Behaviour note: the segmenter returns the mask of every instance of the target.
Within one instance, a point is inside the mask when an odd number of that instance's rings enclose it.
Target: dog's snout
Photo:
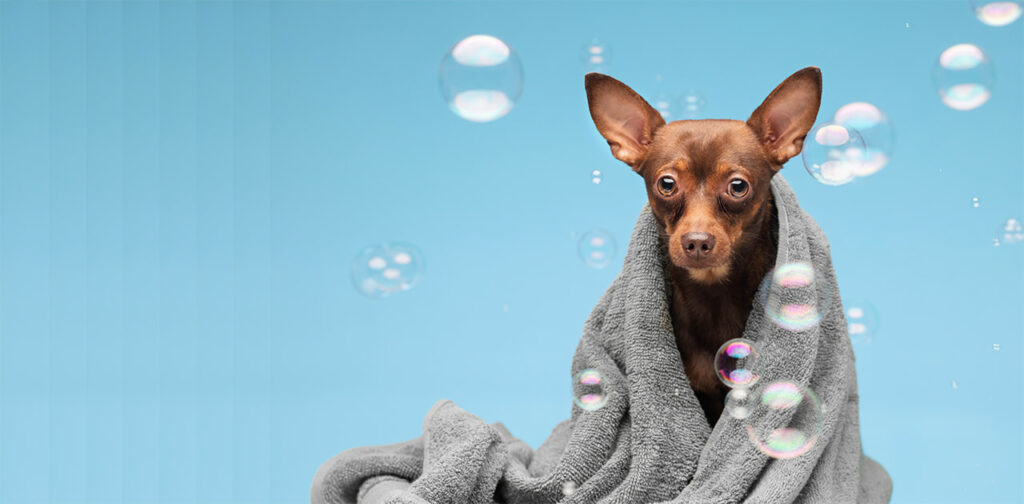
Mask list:
[[[688,257],[699,258],[707,256],[713,251],[715,243],[715,239],[712,234],[701,232],[690,232],[683,235],[682,239],[684,252]]]

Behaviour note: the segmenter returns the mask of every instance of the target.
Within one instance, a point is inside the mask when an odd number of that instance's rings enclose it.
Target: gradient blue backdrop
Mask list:
[[[965,0],[926,2],[366,2],[46,2],[0,1],[0,503],[303,503],[317,466],[344,449],[418,437],[423,415],[436,400],[449,397],[487,421],[501,421],[535,448],[570,410],[569,361],[590,308],[617,273],[630,230],[645,200],[641,179],[611,157],[587,115],[579,48],[596,36],[615,50],[610,73],[649,95],[658,73],[669,90],[701,89],[708,116],[745,119],[778,82],[804,65],[824,70],[823,118],[848,101],[869,100],[889,113],[897,136],[892,164],[872,178],[839,188],[817,184],[794,159],[783,172],[829,236],[843,296],[870,298],[881,314],[881,330],[872,344],[857,347],[864,449],[892,473],[896,503],[1023,502],[1021,337],[1024,332],[1024,244],[991,246],[1005,219],[1024,216],[1024,20],[1000,29],[978,23]],[[523,59],[526,90],[509,116],[489,124],[468,123],[449,112],[437,85],[439,60],[456,41],[477,32],[504,38]],[[426,254],[427,272],[416,289],[383,301],[360,296],[349,279],[350,261],[362,247],[384,240],[412,241]],[[942,49],[961,41],[979,44],[993,60],[997,78],[991,102],[969,113],[944,108],[931,85],[932,67]],[[612,268],[592,271],[577,258],[576,238],[594,226],[611,230],[620,247]],[[594,168],[606,173],[600,186],[589,181]]]

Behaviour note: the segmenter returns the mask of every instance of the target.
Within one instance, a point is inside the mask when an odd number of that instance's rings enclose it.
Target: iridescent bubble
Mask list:
[[[659,92],[651,102],[651,105],[656,109],[666,122],[670,122],[675,119],[673,116],[673,110],[672,101],[669,95],[665,92]]]
[[[580,56],[587,72],[597,72],[606,73],[612,57],[612,50],[610,46],[604,42],[595,38],[583,46],[580,52]]]
[[[681,102],[681,118],[686,119],[699,119],[703,114],[706,101],[702,94],[696,90],[690,89],[683,93],[679,101]]]
[[[823,421],[822,405],[814,392],[810,389],[791,382],[782,381],[772,383],[757,390],[757,399],[754,403],[757,409],[750,417],[745,425],[750,439],[759,450],[766,455],[778,459],[791,459],[807,453],[815,444],[820,434]]]
[[[989,100],[993,83],[993,71],[992,66],[984,52],[977,46],[970,44],[957,44],[946,49],[941,54],[933,72],[935,86],[944,104],[955,110],[970,110],[980,106]]]
[[[760,371],[758,354],[753,342],[747,339],[739,338],[728,341],[719,348],[715,359],[716,369],[718,377],[726,386],[733,388],[743,388],[752,386],[760,377]]]
[[[597,269],[601,269],[610,265],[614,257],[616,250],[616,244],[614,239],[610,233],[602,229],[594,229],[585,233],[580,239],[578,243],[578,251],[581,258],[587,266]]]
[[[854,164],[854,175],[863,177],[870,175],[880,170],[888,163],[892,153],[893,137],[892,127],[887,116],[875,105],[865,102],[853,102],[839,108],[834,116],[834,123],[844,127],[856,130],[861,136],[865,144],[865,151],[861,162]]]
[[[409,290],[415,286],[422,275],[425,265],[422,255],[415,246],[407,243],[387,242],[364,248],[352,261],[351,270],[351,278],[357,290],[367,296],[377,298],[383,298],[397,292]]]
[[[599,184],[601,183],[603,179],[602,172],[599,170],[593,170],[591,173],[591,180],[593,184]]]
[[[504,116],[512,109],[523,88],[523,75],[521,62],[513,49],[503,41],[490,35],[472,35],[460,41],[445,55],[440,67],[440,82],[442,93],[452,111],[462,118],[475,122],[489,122]]]
[[[583,410],[590,411],[594,411],[599,409],[607,403],[608,397],[605,392],[601,373],[595,369],[585,369],[577,374],[574,378],[574,403]]]
[[[992,26],[1005,26],[1010,24],[1017,20],[1021,15],[1024,9],[1019,1],[996,1],[972,0],[971,5],[978,19],[985,24]]]
[[[1000,230],[1001,243],[1014,244],[1024,241],[1024,229],[1020,220],[1013,218],[1009,218]]]
[[[738,419],[746,419],[750,414],[752,407],[750,399],[750,392],[745,388],[736,388],[731,390],[726,396],[725,401],[725,409],[726,413],[733,418]]]
[[[665,87],[662,81],[662,77],[660,74],[656,76],[656,84],[654,98],[649,101],[650,105],[659,113],[666,122],[670,122],[676,119],[676,107],[670,94]]]
[[[828,185],[840,185],[850,182],[859,174],[869,171],[861,166],[865,163],[866,146],[859,132],[854,129],[826,121],[816,126],[805,140],[802,155],[802,159],[806,169],[817,180]]]
[[[804,262],[789,262],[775,268],[765,277],[765,285],[761,289],[761,294],[767,316],[774,323],[784,329],[797,332],[804,331],[813,327],[821,320],[822,314],[827,312],[831,300],[827,298],[818,298],[818,291],[827,292],[827,289],[818,289],[817,283],[823,280],[813,266]]]
[[[980,202],[978,197],[973,197],[972,200],[972,205],[974,208],[978,208],[980,206]]]
[[[844,304],[849,336],[853,344],[863,344],[872,342],[877,332],[879,325],[879,318],[877,310],[868,300],[855,300]]]

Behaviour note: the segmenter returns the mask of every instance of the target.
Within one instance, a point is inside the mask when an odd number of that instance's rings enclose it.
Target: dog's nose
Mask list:
[[[714,236],[708,233],[698,232],[690,232],[683,235],[682,239],[684,252],[688,256],[698,258],[706,256],[712,252],[715,244],[715,240]]]

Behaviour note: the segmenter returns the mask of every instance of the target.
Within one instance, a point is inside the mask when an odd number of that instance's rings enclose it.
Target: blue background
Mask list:
[[[744,119],[780,80],[807,64],[823,68],[823,119],[848,101],[870,101],[889,113],[897,137],[893,160],[882,172],[844,187],[821,186],[793,159],[783,172],[829,237],[843,296],[869,299],[879,310],[882,326],[871,344],[857,346],[863,448],[894,476],[896,503],[1023,502],[1021,345],[1024,328],[1024,244],[991,246],[1003,221],[1024,215],[1024,20],[998,29],[976,21],[966,0],[926,2],[371,2],[38,2],[0,1],[0,502],[280,503],[305,501],[318,465],[344,449],[418,437],[423,415],[437,399],[449,398],[488,421],[500,421],[535,448],[571,410],[569,366],[586,314],[615,276],[645,195],[640,178],[611,156],[587,114],[580,47],[597,36],[615,51],[609,72],[650,97],[659,73],[670,92],[694,87],[705,94],[707,116]],[[525,90],[511,114],[490,124],[471,123],[451,114],[438,89],[438,64],[453,43],[476,32],[499,36],[519,52],[525,72]],[[416,289],[379,301],[358,294],[349,278],[350,261],[363,247],[385,240],[412,241],[426,256],[426,274]],[[965,41],[986,50],[997,72],[993,98],[979,109],[961,113],[942,106],[930,78],[940,51]],[[576,239],[595,226],[610,230],[620,245],[612,267],[594,271],[578,260]],[[604,171],[603,184],[589,182],[593,169]]]

